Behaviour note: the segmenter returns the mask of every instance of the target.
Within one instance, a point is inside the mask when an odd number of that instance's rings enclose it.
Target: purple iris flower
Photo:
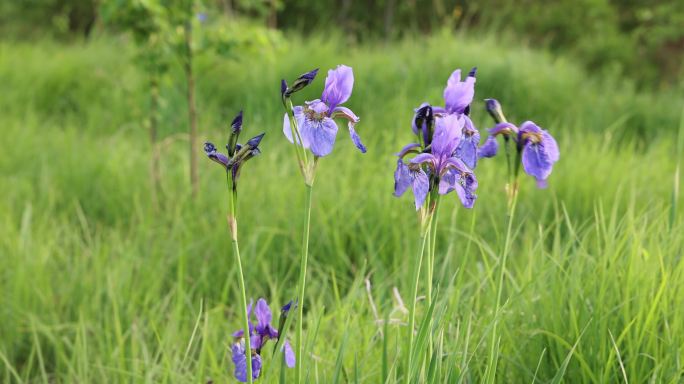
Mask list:
[[[328,71],[324,90],[320,99],[316,99],[312,101],[306,101],[304,106],[297,106],[293,108],[294,117],[297,123],[303,147],[311,150],[315,156],[322,157],[331,153],[335,143],[338,127],[335,118],[343,118],[348,120],[348,128],[352,141],[361,152],[365,153],[366,149],[354,128],[359,121],[359,117],[348,108],[341,106],[351,96],[354,80],[352,68],[340,64],[337,68]],[[285,113],[283,128],[284,133],[290,142],[294,142],[289,117]],[[285,87],[286,91],[290,88]]]
[[[547,187],[547,180],[551,173],[554,165],[559,159],[559,150],[557,142],[547,131],[542,129],[532,121],[526,121],[519,127],[506,121],[499,103],[496,99],[486,99],[487,110],[497,123],[493,128],[488,131],[489,135],[483,146],[478,149],[478,157],[494,157],[498,151],[497,136],[501,135],[507,140],[513,140],[516,144],[516,149],[520,157],[524,171],[536,179],[538,187],[543,188]]]
[[[472,208],[476,197],[474,192],[478,185],[475,176],[465,163],[454,154],[460,143],[465,120],[457,114],[448,114],[436,119],[434,132],[429,151],[420,151],[420,144],[411,144],[406,146],[397,154],[400,158],[395,173],[395,196],[401,196],[410,186],[413,190],[417,211],[423,205],[428,193],[432,189],[433,185],[437,185],[438,193],[443,195],[455,190],[465,208]],[[406,154],[419,152],[407,165],[402,160]]]
[[[522,163],[524,171],[535,178],[539,187],[546,188],[546,181],[552,172],[553,164],[559,160],[559,150],[556,140],[545,130],[543,130],[532,121],[526,121],[520,127],[518,134],[518,145],[522,147]]]
[[[470,105],[473,100],[476,68],[473,68],[465,79],[461,81],[461,70],[455,70],[448,79],[444,92],[445,107],[434,107],[425,102],[415,110],[412,126],[413,133],[418,136],[419,142],[407,145],[397,154],[399,158],[395,172],[395,196],[400,196],[410,187],[413,191],[417,211],[423,205],[429,192],[434,188],[438,188],[437,192],[442,195],[455,190],[465,208],[472,208],[476,197],[474,192],[478,185],[473,170],[477,163],[480,134],[468,116]],[[407,163],[403,162],[404,157],[412,153],[418,154]]]
[[[240,340],[240,341],[232,345],[231,349],[232,355],[232,360],[235,367],[234,374],[235,378],[240,382],[247,382],[247,357],[244,340]],[[262,362],[260,354],[251,353],[252,363],[252,378],[256,379],[260,376]]]
[[[268,340],[279,340],[279,332],[271,325],[272,317],[272,313],[266,301],[261,297],[254,307],[254,314],[257,320],[256,324],[251,323],[251,318],[253,306],[250,301],[247,312],[249,320],[250,340],[251,346],[254,350],[252,354],[253,378],[255,379],[259,376],[261,365],[261,352]],[[242,382],[246,382],[246,353],[243,340],[240,340],[232,346],[232,357],[235,367],[235,377]],[[294,352],[289,341],[285,340],[283,344],[284,359],[287,366],[291,368],[294,367],[296,361]],[[241,329],[236,331],[232,335],[236,338],[244,338],[244,331]]]

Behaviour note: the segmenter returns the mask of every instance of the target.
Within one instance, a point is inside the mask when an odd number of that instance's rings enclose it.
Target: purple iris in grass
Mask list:
[[[445,114],[457,114],[463,117],[464,123],[459,144],[456,150],[456,156],[462,160],[469,168],[474,169],[477,163],[477,150],[480,140],[480,134],[469,117],[470,109],[470,105],[474,97],[477,68],[472,68],[464,80],[461,79],[461,70],[457,69],[450,75],[443,93],[445,107],[434,107],[434,112],[436,115]]]
[[[294,106],[293,111],[301,137],[303,147],[309,149],[317,157],[322,157],[331,153],[335,143],[338,127],[334,119],[343,118],[347,120],[349,133],[353,142],[364,154],[366,149],[355,129],[355,125],[359,122],[359,117],[348,108],[341,105],[347,101],[351,95],[354,82],[353,69],[344,65],[340,65],[333,70],[329,70],[321,98],[305,102],[304,106]],[[289,119],[286,113],[284,118],[283,131],[288,140],[294,143]],[[285,91],[280,90],[285,94],[289,88],[284,84]]]
[[[252,302],[248,307],[248,311],[250,336],[251,347],[255,350],[252,354],[252,360],[253,378],[255,379],[259,377],[261,366],[261,352],[265,345],[270,340],[278,341],[279,337],[279,331],[272,326],[272,313],[266,301],[261,297],[253,308]],[[237,380],[241,382],[246,382],[247,377],[246,368],[246,352],[244,346],[244,340],[238,340],[232,347],[232,359],[235,366],[234,374]],[[289,341],[285,340],[282,345],[286,365],[291,368],[295,366],[295,355]],[[240,339],[244,337],[244,331],[241,329],[233,333],[233,337]],[[251,322],[252,309],[257,320],[256,325]],[[287,311],[283,309],[281,316],[287,316]]]
[[[498,151],[498,144],[496,137],[501,135],[507,140],[513,140],[516,144],[516,149],[525,172],[536,179],[538,187],[543,188],[547,187],[547,180],[552,172],[553,166],[559,159],[559,149],[556,141],[550,134],[531,121],[526,121],[519,127],[505,121],[500,104],[494,99],[486,100],[488,110],[497,123],[489,132],[489,136],[483,145],[478,150],[478,157],[494,157]]]
[[[395,196],[400,196],[410,187],[413,191],[417,210],[423,205],[429,192],[435,187],[440,195],[455,191],[465,208],[472,208],[476,197],[474,192],[478,185],[472,169],[476,166],[480,134],[469,117],[470,105],[473,100],[476,68],[473,68],[465,79],[461,81],[461,70],[455,70],[448,79],[444,92],[445,107],[434,107],[424,102],[415,112],[411,128],[418,137],[418,142],[407,145],[397,154],[399,158],[395,172]],[[403,161],[408,154],[417,154],[407,164]]]
[[[400,158],[395,173],[395,196],[401,196],[410,186],[413,190],[416,207],[417,211],[423,205],[429,191],[436,186],[439,194],[443,195],[455,190],[465,208],[473,208],[476,197],[474,192],[478,185],[474,174],[464,162],[455,155],[456,150],[460,144],[465,121],[462,116],[455,114],[448,114],[435,120],[434,134],[431,140],[429,151],[420,151],[420,144],[410,144],[406,146],[397,154]],[[402,159],[410,153],[419,153],[406,164]]]

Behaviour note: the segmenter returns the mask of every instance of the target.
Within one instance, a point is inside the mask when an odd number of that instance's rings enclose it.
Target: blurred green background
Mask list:
[[[289,145],[283,137],[279,82],[320,66],[318,79],[294,98],[297,103],[319,97],[327,70],[340,63],[354,67],[355,87],[348,106],[362,118],[357,129],[370,151],[359,155],[342,129],[334,152],[320,162],[315,189],[306,324],[310,382],[395,382],[400,380],[405,317],[393,288],[407,301],[408,268],[419,244],[412,199],[392,197],[395,152],[412,139],[410,123],[414,108],[426,100],[439,106],[448,75],[457,68],[479,67],[472,118],[481,132],[492,126],[481,99],[497,97],[511,121],[533,120],[556,136],[562,153],[546,190],[536,190],[531,179],[524,179],[504,292],[506,305],[499,321],[500,343],[497,382],[680,382],[684,376],[684,226],[680,178],[684,149],[684,1],[377,1],[196,1],[128,0],[91,1],[27,0],[0,3],[0,191],[0,382],[231,382],[230,333],[238,327],[236,272],[225,222],[227,195],[223,170],[203,157],[202,141],[225,142],[228,122],[244,108],[245,137],[266,131],[261,155],[245,165],[240,183],[239,224],[249,297],[265,297],[275,308],[295,296],[304,189]],[[437,382],[483,382],[488,355],[502,242],[505,233],[504,160],[497,158],[478,163],[478,200],[473,210],[459,209],[452,195],[442,209],[437,251],[439,299],[434,340],[442,349]],[[189,147],[188,72],[193,74],[197,145]],[[190,182],[191,155],[198,156],[196,196]]]

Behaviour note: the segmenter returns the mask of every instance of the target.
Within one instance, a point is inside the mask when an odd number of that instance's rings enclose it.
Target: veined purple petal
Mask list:
[[[320,120],[308,119],[306,118],[301,132],[303,140],[310,143],[310,149],[315,156],[320,157],[326,156],[332,152],[335,142],[338,126],[332,118],[325,117]]]
[[[429,191],[429,179],[426,173],[422,169],[419,171],[414,173],[413,179],[412,186],[416,208],[416,211],[420,209],[424,203],[426,198]]]
[[[431,152],[437,157],[450,157],[458,146],[461,138],[463,126],[465,122],[463,118],[455,114],[448,114],[436,119],[434,135],[432,141],[432,148]]]
[[[546,150],[552,162],[556,163],[559,159],[559,150],[558,145],[556,141],[547,131],[542,131],[542,144]]]
[[[325,87],[321,99],[332,109],[348,100],[351,95],[354,82],[354,77],[352,68],[344,65],[339,65],[333,70],[329,70],[326,79]]]
[[[397,167],[394,174],[395,181],[394,188],[394,196],[399,197],[412,185],[413,179],[409,168],[400,158],[397,162]]]
[[[546,180],[551,173],[553,162],[549,154],[543,146],[538,143],[533,143],[529,142],[523,147],[522,154],[522,162],[524,171],[538,180]]]
[[[288,340],[285,340],[283,344],[283,348],[285,364],[290,368],[294,367],[296,363],[296,359],[295,354]]]
[[[526,121],[520,125],[519,131],[521,134],[528,133],[541,133],[542,129],[532,121]]]
[[[444,91],[444,99],[447,112],[452,113],[463,113],[466,107],[472,102],[474,95],[474,87],[476,80],[474,76],[469,76],[463,81],[461,81],[461,70],[457,69],[452,73],[447,82],[447,85]]]
[[[474,169],[477,164],[478,155],[477,153],[480,140],[480,134],[474,126],[470,118],[464,115],[463,118],[465,122],[461,139],[459,144],[455,151],[455,155],[464,161],[464,162],[469,168]]]
[[[481,158],[488,157],[486,158],[495,156],[498,150],[498,143],[495,136],[488,136],[485,142],[478,150],[478,157]]]
[[[412,143],[405,146],[397,153],[396,154],[399,158],[403,158],[405,156],[409,153],[414,152],[419,152],[420,150],[421,145],[417,143]]]

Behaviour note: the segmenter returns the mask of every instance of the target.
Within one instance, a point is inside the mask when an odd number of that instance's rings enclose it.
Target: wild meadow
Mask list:
[[[684,155],[684,96],[674,88],[642,90],[628,78],[589,71],[570,57],[550,54],[495,35],[442,32],[426,37],[350,45],[342,36],[308,37],[293,34],[228,58],[209,53],[195,57],[198,147],[188,149],[186,91],[181,66],[170,66],[170,75],[161,81],[157,146],[150,146],[147,78],[135,61],[135,49],[127,39],[107,35],[71,45],[47,39],[34,42],[0,41],[0,191],[0,383],[96,383],[113,382],[234,383],[233,332],[244,327],[240,279],[243,274],[247,301],[265,298],[277,327],[282,306],[293,300],[302,314],[301,383],[483,382],[514,383],[680,383],[684,378],[684,207],[680,184]],[[407,370],[407,337],[415,260],[420,250],[421,229],[412,194],[393,197],[398,150],[415,138],[410,128],[415,109],[424,102],[440,105],[445,84],[453,70],[477,67],[477,81],[469,115],[483,138],[494,125],[483,99],[499,99],[510,122],[533,121],[553,134],[561,152],[545,189],[538,189],[533,178],[522,173],[514,218],[509,223],[505,156],[479,160],[474,208],[465,209],[454,192],[441,196],[430,288],[421,268],[415,304],[415,335],[409,360],[416,368]],[[320,97],[327,70],[341,64],[354,68],[354,89],[345,105],[361,118],[355,126],[368,151],[360,154],[341,123],[333,152],[318,161],[312,200],[305,296],[298,300],[306,189],[292,146],[284,136],[281,78],[291,82],[310,69],[321,68],[313,82],[293,96],[297,106]],[[203,143],[211,140],[221,150],[229,136],[231,119],[243,110],[242,144],[263,131],[259,154],[241,168],[236,209],[242,268],[238,270],[226,217],[232,204],[224,170],[204,158]],[[260,382],[295,382],[295,372],[273,357],[274,343],[263,348]],[[197,195],[193,197],[190,181],[190,150],[199,155]],[[286,336],[295,344],[297,319],[293,310]],[[158,175],[150,176],[153,154],[158,158]],[[501,263],[507,237],[507,261]]]

